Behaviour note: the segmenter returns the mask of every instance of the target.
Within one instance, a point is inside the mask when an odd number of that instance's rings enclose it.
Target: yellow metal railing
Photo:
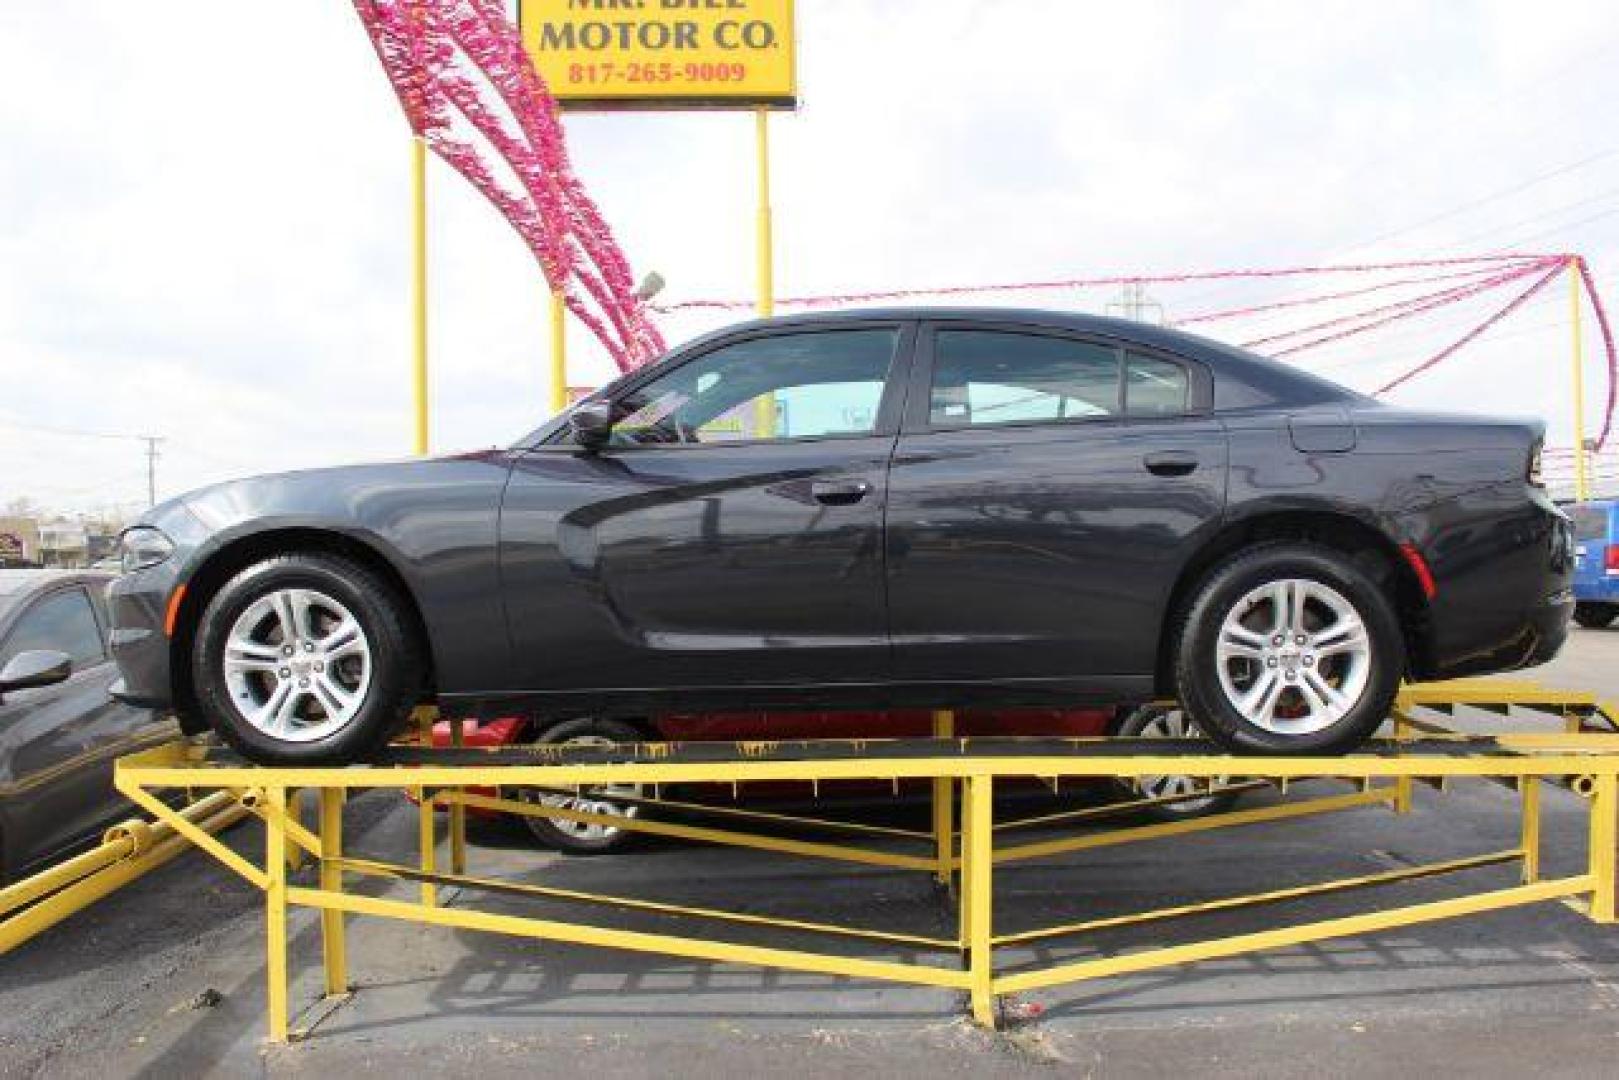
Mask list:
[[[156,824],[134,819],[110,828],[99,846],[0,890],[0,956],[148,872],[167,863],[192,845],[174,822],[184,822],[186,828],[212,835],[241,819],[246,814],[231,791],[218,791],[179,810],[167,806]]]
[[[997,739],[992,752],[975,753],[972,739],[954,739],[951,713],[935,714],[935,741],[856,741],[815,756],[796,744],[741,743],[723,760],[702,760],[669,743],[625,749],[621,760],[577,761],[565,751],[418,753],[388,765],[347,768],[254,769],[192,745],[170,744],[120,761],[117,784],[131,799],[160,817],[172,815],[155,793],[172,787],[262,793],[248,800],[267,828],[262,868],[183,820],[169,821],[174,831],[218,857],[266,894],[270,1035],[289,1036],[286,921],[289,904],[321,911],[327,993],[342,994],[349,988],[344,917],[363,915],[718,962],[738,963],[965,990],[977,1021],[993,1025],[999,996],[1064,982],[1109,976],[1552,900],[1582,901],[1592,920],[1614,922],[1616,825],[1619,821],[1619,741],[1608,710],[1594,698],[1517,683],[1466,683],[1405,690],[1393,719],[1395,738],[1345,758],[1239,758],[1209,753],[1124,754],[1109,740],[1032,740],[1023,754],[1017,740]],[[1002,863],[1377,806],[1410,811],[1414,783],[1443,783],[1479,777],[1516,787],[1521,818],[1518,847],[1406,868],[1002,935],[994,930],[994,869]],[[465,872],[464,810],[469,807],[611,825],[626,830],[778,853],[923,872],[958,886],[957,932],[952,940],[477,877]],[[599,785],[742,784],[771,781],[904,780],[929,780],[934,797],[931,831],[848,830],[847,843],[747,831],[743,823],[834,826],[840,823],[727,807],[720,825],[595,813],[469,790],[575,790]],[[1441,900],[1029,970],[997,969],[996,948],[1111,928],[1379,887],[1512,863],[1519,867],[1518,883]],[[1235,788],[1276,787],[1284,800],[1213,817],[997,845],[994,798],[1004,784],[1033,777],[1052,782],[1167,774],[1204,778],[1242,776]],[[617,906],[636,911],[882,943],[920,955],[908,961],[747,944],[481,911],[440,904],[440,888]],[[352,856],[343,852],[342,809],[346,792],[371,789],[411,790],[421,799],[416,866]],[[1590,800],[1588,859],[1583,871],[1547,880],[1540,871],[1541,787],[1561,784]],[[1447,711],[1461,705],[1537,712],[1557,727],[1486,737],[1451,731],[1415,713],[1423,708]],[[416,900],[358,895],[344,888],[348,875],[390,878],[418,885]],[[320,862],[317,887],[295,887],[288,882],[288,853],[302,848]],[[291,813],[290,793],[299,788],[319,792],[319,828],[312,833]],[[1292,798],[1288,788],[1304,780],[1347,782],[1350,791]],[[439,810],[448,809],[451,868],[437,867]],[[1035,827],[1095,823],[1095,815],[1081,812],[1031,819]]]

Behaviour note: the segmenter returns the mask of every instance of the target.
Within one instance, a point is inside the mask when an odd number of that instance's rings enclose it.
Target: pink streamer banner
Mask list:
[[[353,0],[412,129],[441,158],[473,185],[510,223],[534,255],[550,288],[564,297],[565,307],[593,333],[622,371],[637,367],[664,351],[664,343],[644,301],[637,296],[629,263],[599,210],[572,169],[556,102],[533,66],[500,0]]]
[[[1294,343],[1270,354],[1279,359],[1341,341],[1456,304],[1540,275],[1529,287],[1448,346],[1386,383],[1374,393],[1381,395],[1442,364],[1519,309],[1569,267],[1575,268],[1601,331],[1607,378],[1607,394],[1597,449],[1607,446],[1619,398],[1619,355],[1611,322],[1583,257],[1571,254],[1506,253],[1437,259],[1101,276],[972,285],[954,285],[778,298],[778,306],[820,307],[937,297],[1142,284],[1168,285],[1231,280],[1259,280],[1334,275],[1424,271],[1369,285],[1277,301],[1205,312],[1175,321],[1172,325],[1181,326],[1274,313],[1349,300],[1392,289],[1447,283],[1443,288],[1247,341],[1250,348],[1290,341]],[[751,300],[690,300],[656,308],[663,313],[693,310],[742,310],[751,306]]]
[[[944,296],[1141,284],[1176,284],[1241,279],[1270,279],[1301,276],[1416,269],[1428,269],[1516,262],[1530,263],[1550,257],[1544,254],[1509,253],[1505,254],[1394,262],[1304,266],[1279,268],[1252,268],[1181,272],[1150,275],[1139,274],[984,284],[963,284],[848,293],[793,296],[775,299],[776,306],[820,307]],[[666,313],[687,310],[748,310],[757,302],[740,299],[699,299],[658,306],[655,310]]]

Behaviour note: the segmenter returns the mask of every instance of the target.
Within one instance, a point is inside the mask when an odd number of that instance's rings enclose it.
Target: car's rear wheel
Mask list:
[[[251,759],[268,764],[333,764],[365,759],[381,747],[405,720],[419,693],[422,672],[421,649],[405,604],[388,581],[357,561],[322,553],[296,553],[270,557],[239,572],[211,599],[199,624],[192,661],[196,698],[207,721],[224,740]]]
[[[1179,698],[1194,723],[1212,740],[1235,752],[1335,754],[1352,750],[1374,732],[1387,716],[1405,666],[1404,639],[1393,608],[1384,590],[1344,554],[1318,545],[1285,541],[1251,549],[1217,566],[1205,579],[1188,608],[1181,629],[1174,667]]]
[[[637,837],[632,831],[609,824],[525,815],[523,820],[535,837],[547,846],[569,854],[596,855],[619,851],[631,845]],[[613,817],[632,818],[638,815],[640,806],[613,798],[638,798],[642,792],[641,785],[621,784],[575,792],[545,791],[531,788],[517,789],[517,799],[537,806],[580,811]],[[545,728],[534,742],[562,746],[610,746],[641,741],[641,733],[629,723],[608,719],[585,718],[566,721]]]
[[[1609,627],[1619,616],[1619,605],[1602,603],[1576,603],[1573,618],[1578,625],[1591,629],[1599,629]]]
[[[1129,800],[1168,799],[1173,801],[1147,803],[1140,808],[1141,815],[1160,821],[1188,820],[1227,810],[1236,802],[1237,794],[1215,790],[1230,782],[1229,776],[1195,777],[1179,774],[1157,774],[1115,779],[1114,784],[1120,796]],[[1115,734],[1122,737],[1178,739],[1203,739],[1203,734],[1181,707],[1149,704],[1135,708],[1119,722]]]

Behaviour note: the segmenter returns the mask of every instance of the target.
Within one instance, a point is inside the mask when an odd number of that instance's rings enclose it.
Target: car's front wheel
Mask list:
[[[405,604],[388,581],[357,561],[323,553],[294,553],[270,557],[239,572],[211,599],[199,623],[192,663],[196,697],[206,720],[223,739],[252,760],[267,764],[341,764],[370,757],[401,725],[418,697],[422,674],[421,647]]]
[[[1209,573],[1189,606],[1180,633],[1174,668],[1180,701],[1204,735],[1234,752],[1337,754],[1350,751],[1372,734],[1386,718],[1405,666],[1404,639],[1394,610],[1384,590],[1343,553],[1314,544],[1284,542],[1262,545],[1232,557]]]

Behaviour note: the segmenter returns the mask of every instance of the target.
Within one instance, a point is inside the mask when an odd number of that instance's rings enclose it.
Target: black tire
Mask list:
[[[1210,740],[1234,753],[1293,754],[1340,754],[1355,749],[1383,723],[1395,698],[1406,664],[1404,637],[1389,595],[1340,551],[1314,544],[1286,541],[1260,545],[1231,557],[1208,572],[1185,610],[1176,639],[1174,670],[1179,699],[1191,719]],[[1291,579],[1322,583],[1349,603],[1365,628],[1369,650],[1366,681],[1354,703],[1338,718],[1313,732],[1276,732],[1249,720],[1230,700],[1222,683],[1216,649],[1225,618],[1244,597],[1268,583]],[[1282,693],[1300,693],[1288,687]]]
[[[1612,624],[1619,615],[1619,605],[1600,603],[1576,603],[1573,618],[1576,623],[1582,627],[1590,629],[1603,629]]]
[[[1170,822],[1196,819],[1230,810],[1235,804],[1239,796],[1231,791],[1143,806],[1138,810],[1139,816],[1159,822]],[[1158,730],[1169,712],[1175,711],[1175,707],[1148,704],[1137,707],[1127,713],[1112,733],[1120,737],[1150,737],[1166,733]],[[1155,778],[1116,778],[1111,781],[1116,794],[1122,800],[1135,800],[1176,792],[1175,776]],[[1188,720],[1191,737],[1201,737],[1200,729]],[[1200,785],[1208,782],[1200,778],[1194,782]]]
[[[406,603],[387,580],[363,564],[341,556],[312,552],[272,556],[243,570],[228,581],[210,601],[198,626],[192,659],[193,683],[202,715],[222,739],[252,761],[270,765],[329,765],[363,761],[373,756],[401,728],[421,695],[425,654]],[[352,718],[329,734],[302,742],[275,738],[252,724],[233,701],[224,671],[224,649],[233,624],[251,605],[275,591],[289,588],[313,589],[343,604],[358,622],[369,647],[372,671],[364,696]]]
[[[582,834],[548,818],[525,815],[521,818],[536,839],[545,845],[569,855],[591,856],[615,853],[631,848],[640,837],[637,833],[624,829],[614,829],[602,835]],[[544,728],[535,740],[535,744],[558,744],[583,742],[632,743],[643,741],[643,733],[630,723],[610,719],[582,718],[554,723]],[[542,794],[532,789],[519,789],[515,797],[526,802],[538,802]],[[611,798],[594,797],[588,789],[583,796],[592,803],[611,803]],[[636,816],[638,807],[615,804],[625,816]]]

